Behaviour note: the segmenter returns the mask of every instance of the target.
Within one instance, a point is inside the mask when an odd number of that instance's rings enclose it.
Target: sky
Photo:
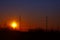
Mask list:
[[[14,17],[19,17],[20,16],[22,17],[22,20],[24,20],[26,23],[29,24],[29,23],[33,24],[33,26],[39,26],[42,25],[41,23],[44,22],[43,25],[45,26],[45,17],[48,16],[48,23],[49,23],[49,26],[52,26],[53,23],[56,26],[55,24],[56,22],[58,23],[59,21],[58,20],[60,20],[59,18],[60,18],[60,11],[59,10],[60,10],[60,0],[0,0],[0,19],[4,20],[5,19],[9,18],[10,17],[14,18]],[[41,21],[43,19],[43,21]],[[58,21],[58,22],[57,22]],[[35,25],[36,24],[36,25]]]

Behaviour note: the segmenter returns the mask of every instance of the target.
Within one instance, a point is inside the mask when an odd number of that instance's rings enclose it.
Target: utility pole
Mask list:
[[[21,29],[21,16],[19,16],[19,21],[20,25],[19,23],[20,27],[20,31]]]
[[[48,25],[48,17],[46,15],[46,31],[47,33]]]
[[[58,16],[57,23],[57,31],[60,31],[59,29],[60,27],[59,26],[60,20],[59,22],[59,18]]]

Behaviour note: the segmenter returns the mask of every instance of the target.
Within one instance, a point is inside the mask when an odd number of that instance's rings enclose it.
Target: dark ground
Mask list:
[[[45,39],[49,38],[49,39],[53,38],[56,39],[53,37],[57,37],[60,36],[60,34],[59,36],[60,32],[56,31],[44,32],[46,31],[40,30],[32,30],[34,31],[30,30],[29,32],[23,32],[17,31],[13,31],[6,29],[2,29],[4,30],[0,30],[0,40],[19,40],[17,39],[21,40],[24,39],[24,40],[28,39],[29,40],[33,39],[34,40],[34,39],[38,40],[41,39]]]

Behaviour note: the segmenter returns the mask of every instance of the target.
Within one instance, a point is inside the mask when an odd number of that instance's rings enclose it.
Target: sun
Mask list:
[[[12,22],[11,25],[11,27],[15,29],[16,27],[17,29],[17,23],[16,22]]]

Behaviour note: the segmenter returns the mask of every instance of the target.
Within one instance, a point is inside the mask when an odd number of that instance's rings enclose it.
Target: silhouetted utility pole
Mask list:
[[[30,29],[32,29],[32,21],[30,19],[29,28]]]
[[[57,23],[57,31],[60,31],[59,29],[60,27],[59,26],[60,20],[59,22],[59,18],[58,16]]]
[[[46,15],[46,32],[48,28],[48,17]]]
[[[20,26],[20,30],[21,28],[21,16],[19,16],[20,25],[19,23]]]

